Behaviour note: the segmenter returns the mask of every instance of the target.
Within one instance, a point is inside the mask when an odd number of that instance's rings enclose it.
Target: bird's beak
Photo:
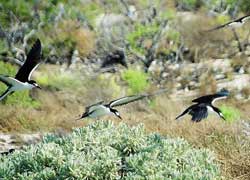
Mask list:
[[[116,114],[117,117],[122,120],[122,117],[121,116]]]
[[[221,112],[220,114],[219,114],[221,118],[225,121],[226,121],[226,119]]]
[[[225,121],[226,121],[225,117],[223,116],[220,117]]]
[[[39,85],[35,86],[39,89],[42,89]]]

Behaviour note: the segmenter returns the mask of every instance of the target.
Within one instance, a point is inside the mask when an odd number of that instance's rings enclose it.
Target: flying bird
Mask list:
[[[222,25],[220,25],[209,30],[206,31],[212,31],[227,27],[236,28],[241,27],[249,18],[250,20],[250,15],[246,15],[246,16],[241,17],[235,20],[229,22]]]
[[[191,120],[195,122],[199,122],[203,119],[207,118],[209,110],[211,112],[213,112],[219,115],[219,117],[225,120],[225,118],[222,113],[218,108],[213,105],[215,101],[219,100],[220,99],[226,99],[229,94],[229,92],[225,90],[226,91],[217,92],[219,93],[203,96],[196,99],[192,100],[192,102],[197,103],[188,107],[183,113],[176,117],[176,120],[180,119],[183,116],[188,113],[189,114],[193,117],[192,118]]]
[[[112,114],[113,114],[119,118],[122,119],[122,118],[119,113],[118,110],[114,109],[114,107],[120,106],[136,101],[140,100],[148,96],[149,95],[131,95],[133,96],[128,96],[117,99],[112,101],[107,104],[104,104],[104,101],[101,101],[97,103],[90,106],[86,107],[85,111],[79,119],[76,120],[78,120],[88,117],[93,118],[97,118],[105,115]]]
[[[88,117],[93,118],[97,118],[106,115],[113,114],[119,118],[122,119],[122,118],[119,113],[118,110],[114,109],[114,107],[125,105],[132,102],[140,100],[147,97],[148,98],[154,96],[159,95],[163,93],[167,92],[167,89],[161,89],[149,94],[135,95],[127,96],[114,100],[106,104],[102,101],[99,102],[89,106],[85,108],[85,112],[82,114],[80,118],[79,118],[75,120],[79,120]]]
[[[8,87],[6,91],[0,96],[0,101],[2,100],[8,95],[15,92],[16,91],[29,89],[36,88],[34,87],[41,89],[41,88],[36,82],[36,81],[30,79],[31,76],[33,71],[37,68],[41,61],[41,43],[39,39],[38,38],[29,52],[28,54],[25,62],[21,67],[14,78],[9,76],[4,75],[0,75],[0,81],[7,85]]]

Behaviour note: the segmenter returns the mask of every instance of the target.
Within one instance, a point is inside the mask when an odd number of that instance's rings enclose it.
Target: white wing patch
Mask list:
[[[31,76],[34,71],[40,64],[40,63],[36,65],[29,74],[28,79],[29,81],[31,77]]]

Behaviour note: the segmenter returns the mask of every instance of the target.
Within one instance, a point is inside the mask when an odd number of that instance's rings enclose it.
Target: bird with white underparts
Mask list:
[[[8,95],[13,93],[16,91],[25,90],[29,90],[33,88],[37,88],[41,89],[41,88],[36,82],[36,81],[30,79],[33,72],[38,66],[41,62],[41,50],[42,48],[41,43],[39,39],[38,38],[29,52],[26,59],[24,63],[19,70],[16,75],[15,78],[5,75],[0,75],[0,81],[7,85],[8,87],[6,91],[0,96],[0,101],[4,99]]]
[[[127,96],[126,96],[112,101],[106,104],[102,101],[99,102],[89,106],[85,108],[85,112],[82,114],[80,118],[79,118],[75,120],[79,120],[87,117],[92,118],[98,118],[102,116],[107,115],[113,114],[119,118],[122,119],[122,118],[120,115],[120,114],[117,109],[114,109],[114,107],[122,106],[123,105],[143,99],[147,97],[149,97],[161,94],[167,91],[166,89],[163,89],[150,94],[135,95]]]
[[[215,101],[227,98],[229,95],[229,93],[226,89],[215,94],[208,95],[200,97],[196,99],[192,100],[192,102],[197,103],[190,106],[182,113],[178,116],[177,115],[176,120],[178,120],[186,114],[188,113],[189,114],[193,117],[192,118],[191,120],[194,122],[199,122],[203,119],[207,118],[208,116],[208,112],[212,112],[215,113],[221,118],[225,120],[225,118],[219,108],[218,108],[213,105]]]

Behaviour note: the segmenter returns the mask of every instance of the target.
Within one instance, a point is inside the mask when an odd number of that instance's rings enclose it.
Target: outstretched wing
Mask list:
[[[244,22],[250,18],[250,15],[246,15],[246,16],[241,17],[237,19],[226,23],[222,25],[220,25],[211,29],[207,30],[207,32],[216,30],[229,26],[235,22],[237,23],[238,22]]]
[[[183,113],[176,117],[176,121],[177,120],[183,116],[188,113],[189,114],[193,117],[192,118],[191,120],[195,122],[199,122],[200,121],[208,116],[208,112],[207,107],[203,104],[199,105],[201,104],[194,104],[196,105],[192,105],[186,109]]]
[[[218,93],[216,94],[203,96],[195,99],[193,100],[192,101],[192,102],[201,103],[212,103],[217,100],[226,98],[228,95],[229,94],[223,93]]]
[[[39,39],[38,38],[29,52],[27,56],[27,58],[25,62],[21,68],[20,68],[15,77],[18,80],[22,82],[26,82],[26,81],[30,80],[30,77],[33,71],[36,69],[40,62],[41,52],[41,43]]]
[[[128,96],[117,99],[110,102],[109,105],[111,107],[121,106],[132,102],[137,101],[146,97],[148,96],[146,95],[131,95],[133,96]]]
[[[99,101],[101,102],[98,102],[89,106],[88,106],[85,108],[85,112],[89,112],[90,108],[92,108],[92,107],[100,105],[104,103],[104,101]]]
[[[8,86],[14,86],[15,84],[19,84],[20,82],[14,78],[4,75],[0,75],[0,81],[1,81],[7,85]]]
[[[228,25],[232,23],[233,22],[228,22],[228,23],[214,27],[214,28],[207,30],[205,31],[208,32],[209,32],[217,30],[223,28],[227,26],[230,26]]]
[[[250,20],[250,15],[245,15],[247,16],[244,16],[234,21],[240,21],[244,22],[248,20],[249,18]]]

